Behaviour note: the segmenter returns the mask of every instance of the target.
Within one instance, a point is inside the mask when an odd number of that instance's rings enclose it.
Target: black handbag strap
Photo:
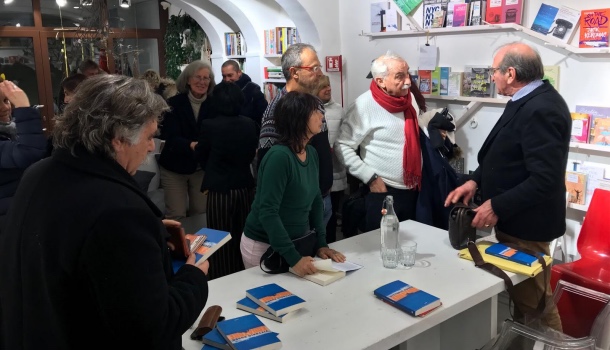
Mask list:
[[[267,270],[263,267],[264,263],[263,265],[264,260],[268,259],[269,258],[274,254],[280,254],[271,248],[269,248],[261,257],[259,264],[261,270],[266,273],[269,274],[277,274],[284,273],[284,271],[279,270],[281,269],[275,270]],[[269,254],[270,250],[272,252]]]
[[[505,271],[490,263],[485,262],[477,247],[475,242],[470,241],[468,244],[468,249],[476,267],[480,268],[504,280],[506,289],[509,295],[509,310],[511,309],[510,304],[514,299],[514,285]],[[545,287],[543,294],[535,310],[529,313],[522,313],[524,317],[531,321],[535,320],[541,317],[545,310],[546,304],[546,290],[547,286],[546,282],[549,272],[544,257],[540,254],[528,249],[516,247],[514,244],[508,243],[501,243],[511,248],[516,249],[533,256],[540,262],[543,268]],[[514,320],[514,317],[511,313],[511,316]]]
[[[264,273],[271,274],[280,274],[286,272],[280,268],[275,270],[267,270],[263,267],[264,261],[271,258],[275,254],[279,254],[270,246],[265,253],[261,257],[259,262],[259,266]],[[292,241],[298,251],[298,245],[302,242],[307,239],[315,239],[317,234],[315,229],[313,229],[308,231],[305,235],[294,239]],[[313,252],[309,252],[305,255],[315,256],[315,251]],[[285,261],[281,255],[279,258],[280,262]],[[303,255],[304,252],[299,251],[299,253]],[[313,235],[315,237],[310,237]]]

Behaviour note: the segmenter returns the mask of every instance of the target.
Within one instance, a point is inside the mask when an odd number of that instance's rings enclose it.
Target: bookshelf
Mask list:
[[[286,80],[284,79],[263,79],[263,83],[283,84],[287,83],[286,82]]]
[[[591,144],[584,143],[570,142],[570,150],[579,153],[591,154],[592,153],[598,153],[604,156],[610,156],[610,146],[599,145]]]
[[[504,23],[502,24],[491,24],[475,26],[434,28],[428,29],[373,33],[368,33],[362,32],[359,36],[367,36],[371,40],[395,37],[414,37],[450,35],[478,34],[508,32],[520,32],[532,38],[542,41],[544,45],[558,48],[573,54],[584,56],[589,56],[610,55],[610,48],[578,48],[537,32],[530,29],[514,23]]]
[[[446,103],[456,103],[467,104],[462,108],[466,109],[462,115],[455,117],[456,128],[460,126],[474,114],[478,109],[484,105],[498,106],[500,107],[505,106],[509,99],[505,98],[487,98],[479,97],[457,96],[424,95],[425,100],[436,101],[434,100],[442,101]]]

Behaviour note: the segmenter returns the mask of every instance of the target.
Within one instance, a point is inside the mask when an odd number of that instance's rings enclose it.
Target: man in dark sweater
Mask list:
[[[241,89],[244,95],[245,101],[241,109],[240,114],[253,120],[260,130],[262,116],[268,105],[268,103],[259,85],[251,81],[251,79],[247,74],[242,72],[237,62],[233,60],[227,60],[221,67],[223,81],[237,84]]]
[[[565,233],[565,185],[564,178],[567,161],[571,128],[570,112],[564,100],[548,81],[543,81],[543,65],[539,54],[530,47],[521,43],[513,43],[501,47],[494,58],[491,71],[498,93],[512,97],[502,115],[483,144],[478,155],[479,166],[468,181],[449,194],[445,203],[445,207],[460,200],[466,203],[473,197],[477,188],[481,189],[483,204],[476,209],[472,225],[478,228],[495,227],[498,241],[550,255],[549,242]],[[550,274],[540,273],[514,287],[515,317],[523,322],[523,315],[535,310],[546,289],[546,305],[553,305],[550,284]],[[542,322],[552,328],[561,331],[561,322],[555,306],[542,316]]]
[[[274,115],[275,106],[282,96],[289,92],[294,91],[306,92],[312,94],[317,86],[319,78],[323,75],[322,68],[314,47],[308,44],[298,43],[290,46],[283,55],[281,61],[283,74],[286,80],[286,85],[269,104],[263,116],[259,142],[259,148],[257,152],[257,163],[260,164],[267,151],[278,141],[278,135],[275,128]],[[310,144],[316,149],[319,159],[319,185],[324,204],[324,226],[328,221],[332,213],[331,201],[329,196],[333,180],[333,175],[331,149],[329,142],[327,125],[325,118],[323,122],[322,131],[311,139]],[[320,100],[320,110],[324,111],[324,104]]]

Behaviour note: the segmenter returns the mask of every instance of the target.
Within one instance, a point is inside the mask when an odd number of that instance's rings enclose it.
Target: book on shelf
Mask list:
[[[440,67],[436,67],[435,70],[431,71],[431,95],[439,96],[440,94],[440,76],[441,74]]]
[[[396,280],[380,287],[374,290],[374,295],[378,298],[395,307],[413,316],[422,316],[432,310],[437,308],[443,304],[438,297],[416,288],[400,280]]]
[[[395,8],[394,9],[389,1],[385,1],[383,2],[371,3],[371,33],[383,32],[396,31],[402,30],[402,17]]]
[[[532,264],[539,260],[534,256],[526,253],[513,248],[507,246],[501,243],[496,243],[486,248],[485,252],[488,254],[520,264],[528,266],[532,266]]]
[[[490,24],[511,23],[521,24],[524,4],[524,0],[487,0],[485,17],[487,22]]]
[[[282,287],[274,283],[269,284],[250,289],[246,291],[246,295],[252,300],[275,316],[280,316],[304,307],[306,302],[301,298],[288,291]]]
[[[440,67],[440,95],[444,96],[448,96],[448,92],[449,76],[451,71],[451,67]]]
[[[587,143],[589,138],[590,130],[589,121],[590,123],[590,118],[589,114],[575,112],[571,112],[572,126],[571,133],[570,142]]]
[[[428,70],[420,70],[418,71],[419,77],[419,88],[421,93],[424,94],[431,94],[432,90],[432,71]]]
[[[462,92],[462,84],[463,72],[451,72],[449,73],[448,82],[448,87],[447,96],[461,96]]]
[[[247,315],[222,321],[217,324],[218,331],[225,339],[232,349],[239,350],[246,350],[263,349],[267,350],[280,349],[282,344],[277,335],[266,327],[254,314]]]
[[[237,309],[252,313],[257,315],[263,317],[273,320],[277,322],[283,322],[288,319],[298,311],[289,312],[289,313],[278,316],[273,315],[248,297],[238,300],[236,304]]]
[[[479,97],[494,97],[494,86],[491,79],[491,68],[486,66],[465,66],[462,82],[462,96]]]
[[[485,17],[486,0],[471,0],[470,3],[468,26],[472,26],[483,25]]]
[[[590,48],[609,47],[609,40],[610,24],[608,20],[610,17],[610,8],[606,8],[602,9],[590,9],[581,11],[579,45],[580,48]]]
[[[231,348],[224,337],[220,333],[216,327],[209,332],[205,334],[202,338],[202,343],[210,346],[213,348],[224,350],[231,350]]]
[[[560,71],[560,66],[556,65],[552,65],[554,66],[544,66],[544,75],[543,79],[548,80],[551,85],[558,91],[559,91]]]
[[[408,15],[424,1],[422,0],[393,0],[394,2],[406,17]]]
[[[565,180],[565,184],[568,195],[568,203],[573,203],[577,204],[584,205],[586,200],[586,190],[587,174],[582,172],[570,171],[566,171]]]
[[[492,264],[503,270],[532,277],[540,273],[543,269],[542,264],[538,261],[534,262],[531,266],[521,264],[495,256],[486,253],[486,249],[496,242],[482,241],[478,241],[476,245],[484,261]],[[460,258],[472,261],[473,260],[467,247],[457,252]],[[544,260],[547,266],[551,265],[552,259],[549,255],[544,255]]]
[[[459,27],[466,26],[468,22],[469,7],[470,3],[458,3],[452,2],[447,6],[453,4],[453,18],[452,22],[451,27]],[[449,27],[449,24],[446,25]]]
[[[596,119],[600,118],[604,119],[605,118],[610,118],[610,107],[587,106],[585,105],[575,105],[575,112],[589,114],[590,118],[590,130],[589,143],[593,144],[593,137],[594,127]]]
[[[596,118],[594,122],[593,128],[591,134],[591,144],[605,146],[610,146],[610,118]]]
[[[542,3],[531,27],[531,29],[545,35],[551,35],[555,38],[565,43],[569,43],[573,37],[579,24],[581,12],[566,6],[557,7],[543,3]]]
[[[605,178],[608,166],[604,164],[593,162],[586,161],[577,166],[577,171],[587,174],[586,188],[585,195],[585,206],[588,206],[590,203],[594,192],[596,188],[608,189],[610,182],[609,180]],[[608,171],[608,176],[610,176],[610,171]]]
[[[436,28],[440,28],[444,27],[445,21],[445,17],[447,9],[448,4],[449,0],[424,0],[423,11],[423,28],[426,29]]]
[[[318,271],[316,273],[303,276],[299,276],[301,277],[315,283],[320,285],[325,286],[346,276],[346,271],[339,270],[333,267],[332,260],[330,259],[325,259],[323,260],[315,260],[314,265]],[[296,274],[292,268],[290,268],[289,271],[294,274]]]

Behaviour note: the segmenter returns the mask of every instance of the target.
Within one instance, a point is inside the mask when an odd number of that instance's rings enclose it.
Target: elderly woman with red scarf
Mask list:
[[[370,191],[365,198],[366,214],[364,230],[369,231],[380,227],[382,202],[387,195],[394,195],[394,208],[400,221],[411,219],[415,219],[415,210],[422,179],[422,160],[418,122],[419,108],[409,88],[411,84],[407,62],[398,55],[387,53],[374,60],[371,69],[373,79],[368,90],[357,98],[347,111],[345,119],[341,127],[341,133],[334,147],[337,156],[346,166],[349,172],[367,185]],[[356,152],[359,147],[361,152]]]

